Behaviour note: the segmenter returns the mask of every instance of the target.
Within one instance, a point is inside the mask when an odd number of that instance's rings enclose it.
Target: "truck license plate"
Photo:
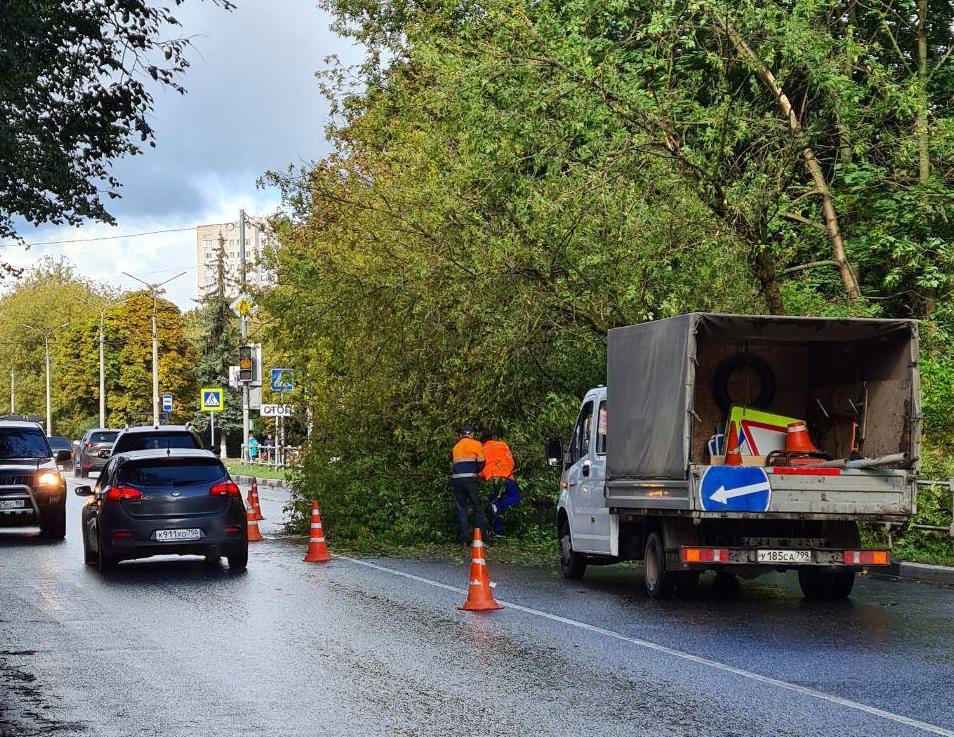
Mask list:
[[[18,509],[26,507],[26,501],[21,499],[17,499],[13,500],[0,500],[0,509]]]
[[[156,541],[185,541],[198,540],[200,537],[200,530],[196,528],[190,528],[186,529],[178,529],[156,530]]]
[[[811,551],[805,550],[757,550],[757,563],[782,563],[810,564],[812,561]]]

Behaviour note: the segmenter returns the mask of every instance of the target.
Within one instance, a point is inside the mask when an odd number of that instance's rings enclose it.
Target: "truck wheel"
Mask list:
[[[559,532],[560,558],[560,566],[562,574],[566,579],[578,579],[583,577],[587,567],[587,562],[582,556],[573,550],[570,531],[568,522],[564,521],[561,525]]]
[[[838,600],[847,598],[851,593],[855,579],[855,572],[850,570],[846,571],[827,571],[814,568],[803,568],[798,571],[800,587],[806,599],[815,600]]]
[[[65,538],[66,532],[66,517],[65,502],[42,517],[40,521],[41,533],[45,539],[53,540],[61,540]]]
[[[656,600],[667,599],[672,595],[675,584],[675,576],[667,570],[665,550],[661,535],[654,531],[647,538],[644,555],[645,588],[649,598]]]

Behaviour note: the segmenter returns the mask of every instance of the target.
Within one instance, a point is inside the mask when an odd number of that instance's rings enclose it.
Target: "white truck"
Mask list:
[[[569,578],[582,577],[588,565],[643,559],[647,594],[662,599],[679,590],[692,590],[702,571],[713,570],[722,585],[773,570],[796,570],[803,593],[808,598],[843,598],[850,595],[857,570],[890,564],[890,551],[862,549],[858,524],[901,525],[915,513],[920,430],[917,323],[913,321],[730,315],[695,313],[608,331],[607,384],[587,391],[567,449],[557,437],[547,440],[548,463],[562,468],[556,523],[562,573]],[[758,422],[769,412],[806,421],[818,453],[790,455],[770,422]],[[726,465],[723,454],[730,416],[756,418],[731,427],[744,444],[743,466]]]

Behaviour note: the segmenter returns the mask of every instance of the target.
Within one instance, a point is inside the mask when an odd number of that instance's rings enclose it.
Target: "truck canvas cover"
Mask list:
[[[713,400],[713,380],[719,364],[730,355],[742,353],[757,356],[772,368],[777,386],[771,411],[808,419],[817,406],[844,406],[850,393],[863,385],[868,393],[866,457],[904,452],[914,463],[918,457],[920,425],[917,322],[902,320],[752,316],[694,313],[608,331],[607,387],[609,427],[607,453],[607,480],[638,479],[686,479],[690,464],[708,463],[705,441],[726,416]],[[843,450],[832,437],[823,448],[836,458]]]

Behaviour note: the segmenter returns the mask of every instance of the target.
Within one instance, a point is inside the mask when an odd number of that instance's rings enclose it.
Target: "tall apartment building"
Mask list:
[[[197,292],[200,300],[216,287],[219,240],[220,235],[224,241],[226,276],[226,291],[229,296],[236,296],[240,291],[240,251],[238,222],[199,225],[196,230]],[[246,264],[246,280],[250,286],[267,286],[275,280],[261,263],[264,250],[270,242],[270,234],[264,219],[246,215],[245,234]]]

